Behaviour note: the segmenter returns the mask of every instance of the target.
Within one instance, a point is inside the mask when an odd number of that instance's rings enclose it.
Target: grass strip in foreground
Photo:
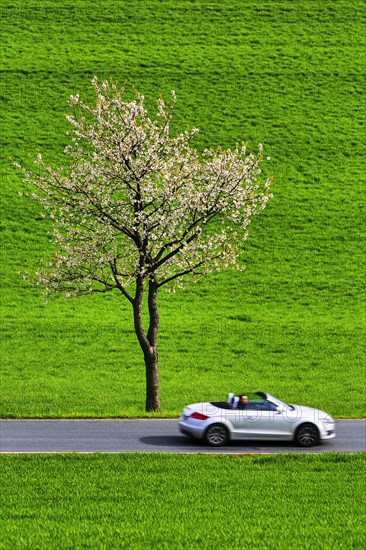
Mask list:
[[[127,548],[237,548],[248,547],[297,549],[302,548],[364,548],[366,541],[364,528],[365,518],[365,478],[363,474],[366,452],[353,455],[329,453],[320,455],[217,456],[158,454],[28,455],[0,457],[1,485],[1,522],[0,549]]]

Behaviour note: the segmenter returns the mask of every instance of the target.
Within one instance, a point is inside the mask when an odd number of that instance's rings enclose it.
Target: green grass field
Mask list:
[[[365,454],[345,455],[332,453],[324,455],[218,456],[146,454],[77,456],[73,455],[0,457],[2,483],[0,547],[5,550],[29,548],[45,549],[116,548],[230,548],[235,549],[245,547],[272,549],[362,549],[366,542],[364,526],[365,516],[364,492],[365,480],[362,471],[365,466]]]
[[[11,161],[29,164],[39,149],[47,161],[61,163],[68,128],[65,118],[68,95],[80,92],[86,99],[93,93],[89,82],[94,74],[135,85],[153,106],[156,97],[173,89],[177,92],[176,130],[198,126],[197,148],[235,145],[237,141],[246,140],[254,150],[261,141],[271,159],[274,198],[264,213],[253,222],[243,257],[248,269],[243,273],[229,272],[213,275],[174,295],[160,295],[160,378],[163,416],[176,416],[184,404],[198,400],[219,399],[229,391],[265,390],[287,401],[319,407],[338,417],[364,417],[364,235],[363,198],[365,165],[364,148],[364,1],[358,0],[238,1],[85,1],[1,1],[2,42],[1,223],[1,417],[47,417],[139,416],[144,414],[144,366],[132,328],[131,307],[117,296],[89,297],[77,301],[56,299],[46,305],[36,291],[23,281],[19,272],[36,267],[40,258],[48,256],[48,221],[41,218],[38,206],[17,195],[23,186]]]
[[[2,32],[0,157],[1,163],[1,384],[0,417],[116,417],[144,415],[144,365],[133,331],[129,304],[112,295],[67,301],[59,297],[46,305],[36,290],[24,282],[20,273],[32,269],[49,253],[48,226],[36,205],[18,196],[23,187],[12,161],[29,165],[40,149],[47,162],[63,163],[68,95],[79,92],[85,99],[92,96],[90,81],[93,75],[137,86],[152,107],[157,96],[177,92],[176,131],[199,126],[196,147],[231,147],[244,139],[253,150],[262,141],[274,179],[274,198],[266,211],[253,222],[243,258],[247,266],[245,273],[227,272],[211,276],[173,295],[161,294],[160,369],[162,416],[176,416],[187,402],[222,398],[229,391],[265,390],[285,400],[320,407],[336,417],[365,417],[364,279],[365,267],[364,179],[365,167],[364,144],[365,9],[363,0],[272,0],[268,2],[216,0],[130,0],[1,0],[0,27]],[[364,454],[254,457],[147,455],[66,455],[0,456],[0,548],[6,550],[29,548],[215,548],[364,549]]]

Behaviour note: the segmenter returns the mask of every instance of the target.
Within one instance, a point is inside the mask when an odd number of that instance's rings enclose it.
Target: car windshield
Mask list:
[[[291,405],[284,402],[279,399],[268,394],[267,395],[267,399],[277,405],[283,406],[285,408],[289,410],[294,410],[294,407]]]

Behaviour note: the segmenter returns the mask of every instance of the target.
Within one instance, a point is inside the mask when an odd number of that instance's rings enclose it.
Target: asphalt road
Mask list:
[[[298,448],[292,443],[256,442],[232,442],[224,448],[214,449],[206,446],[203,442],[189,439],[178,432],[177,420],[131,420],[114,419],[110,420],[0,420],[0,453],[50,453],[73,452],[83,453],[104,452],[168,452],[191,453],[228,453],[233,454],[310,452],[314,453],[335,451],[352,453],[366,450],[366,420],[338,420],[336,427],[337,435],[335,439],[329,440],[316,447],[309,449]]]

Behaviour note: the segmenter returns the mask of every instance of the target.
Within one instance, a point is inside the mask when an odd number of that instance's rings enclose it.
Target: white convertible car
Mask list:
[[[325,412],[312,408],[296,405],[289,405],[274,397],[263,392],[257,392],[254,399],[250,400],[244,408],[239,408],[239,399],[229,392],[227,402],[205,402],[188,405],[183,409],[179,422],[180,433],[196,438],[205,440],[209,445],[218,447],[224,445],[230,440],[295,441],[299,446],[310,447],[318,444],[322,440],[330,439],[335,437],[335,421]]]

